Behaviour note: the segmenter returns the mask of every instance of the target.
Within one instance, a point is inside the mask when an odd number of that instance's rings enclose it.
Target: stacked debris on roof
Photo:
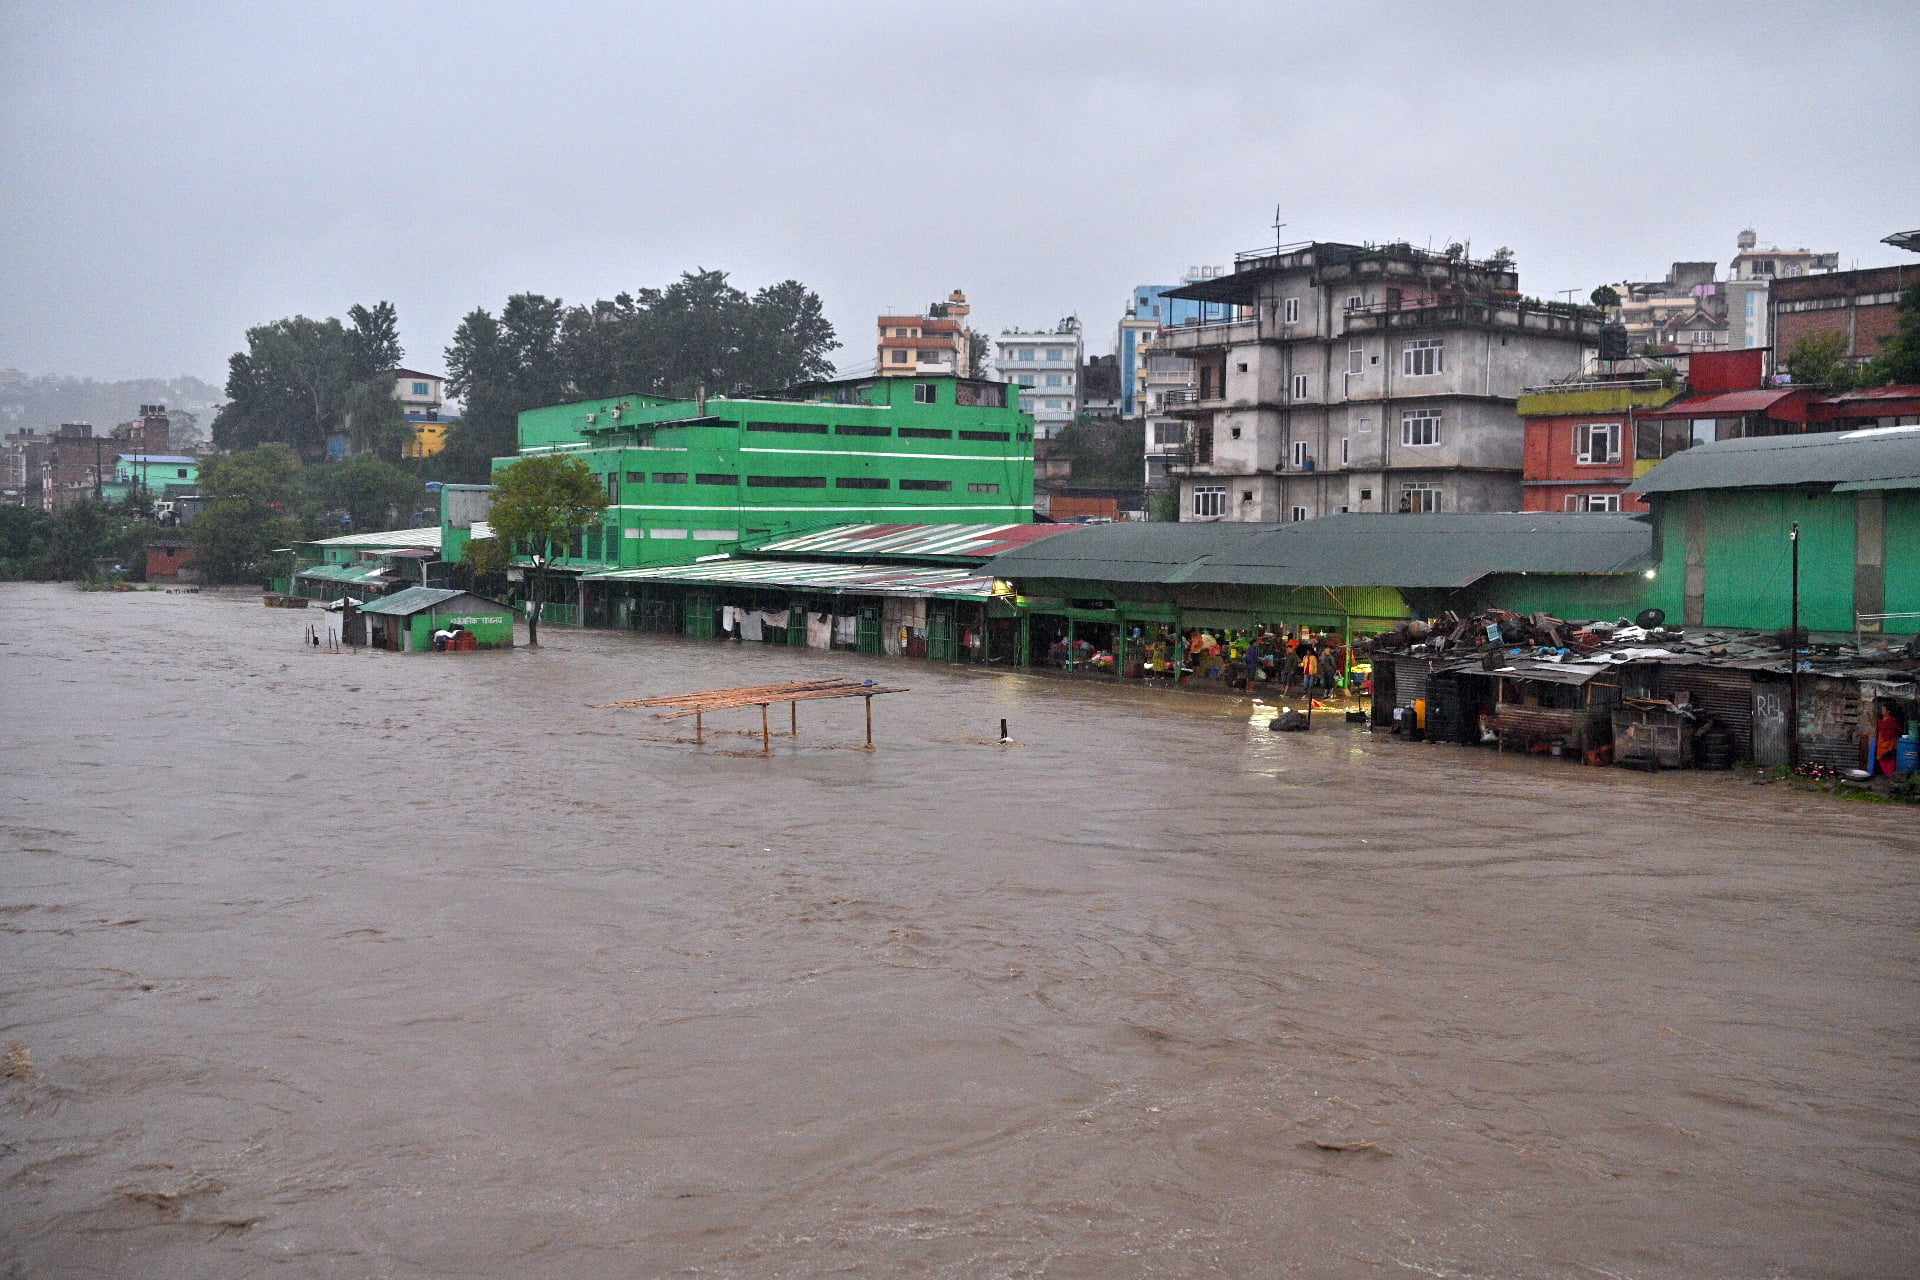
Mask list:
[[[1667,626],[1658,610],[1647,611],[1634,620],[1570,621],[1542,613],[1525,614],[1490,607],[1467,617],[1451,611],[1432,621],[1408,620],[1364,643],[1369,653],[1452,660],[1474,657],[1490,660],[1498,656],[1548,662],[1598,662],[1663,661],[1786,671],[1792,647],[1790,634]],[[1920,638],[1864,637],[1861,645],[1809,641],[1803,629],[1800,638],[1802,670],[1855,671],[1865,666],[1907,668],[1920,664]]]

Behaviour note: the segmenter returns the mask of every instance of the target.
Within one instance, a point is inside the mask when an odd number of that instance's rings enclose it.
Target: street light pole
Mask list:
[[[1800,530],[1798,522],[1792,522],[1789,534],[1791,553],[1791,618],[1789,640],[1789,768],[1797,769],[1800,763],[1798,723],[1799,695],[1798,691],[1799,609]]]

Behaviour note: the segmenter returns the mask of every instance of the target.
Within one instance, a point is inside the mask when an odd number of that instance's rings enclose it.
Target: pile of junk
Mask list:
[[[1413,739],[1478,745],[1649,768],[1727,768],[1742,758],[1766,764],[1819,760],[1842,772],[1874,769],[1876,727],[1891,708],[1911,733],[1920,640],[1879,640],[1877,645],[1810,642],[1807,636],[1667,625],[1663,612],[1651,608],[1630,619],[1582,622],[1491,607],[1469,615],[1446,613],[1431,621],[1406,621],[1369,641],[1374,673],[1373,725]]]

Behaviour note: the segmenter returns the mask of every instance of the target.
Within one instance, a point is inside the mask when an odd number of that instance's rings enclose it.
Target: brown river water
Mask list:
[[[0,588],[0,1276],[256,1277],[1037,1276],[1803,1277],[1915,1274],[1920,1260],[1920,812],[1798,796],[1724,776],[1659,776],[1382,740],[1340,723],[1274,736],[1249,702],[894,661],[550,629],[540,651],[436,656],[313,654],[298,638],[322,613],[264,610],[254,598]],[[833,673],[911,685],[874,704],[878,751],[863,752],[860,702],[802,705],[800,737],[759,758],[757,713],[714,716],[708,744],[606,700]]]

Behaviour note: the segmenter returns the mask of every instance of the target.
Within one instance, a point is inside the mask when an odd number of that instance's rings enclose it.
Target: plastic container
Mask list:
[[[1900,737],[1896,746],[1895,769],[1897,774],[1905,775],[1920,772],[1920,741],[1912,733]]]

